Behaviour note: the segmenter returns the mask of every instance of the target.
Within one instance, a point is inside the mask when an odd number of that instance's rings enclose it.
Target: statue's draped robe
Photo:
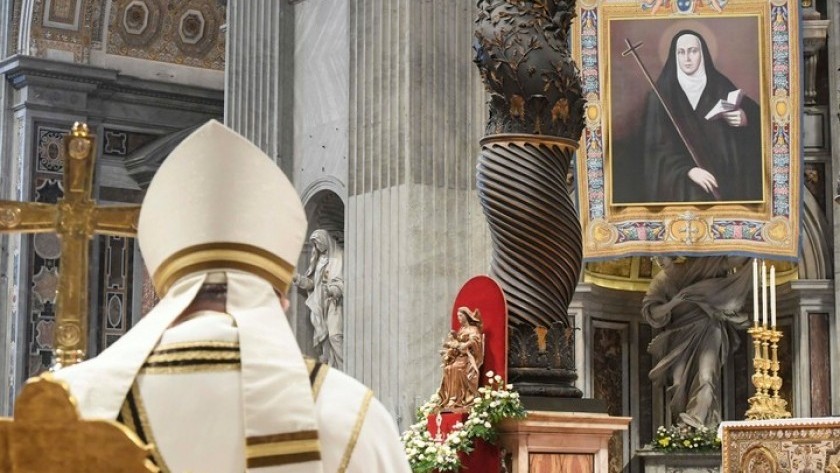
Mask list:
[[[336,240],[324,230],[316,230],[312,236],[319,238],[327,248],[325,252],[317,254],[317,259],[310,262],[310,266],[304,274],[312,280],[313,286],[306,299],[306,304],[310,311],[310,321],[313,326],[313,344],[316,349],[322,351],[324,360],[334,367],[343,367],[343,302],[341,296],[337,299],[329,294],[330,286],[338,287],[343,297],[344,285],[342,273],[343,261],[343,250]],[[317,248],[313,248],[313,252],[317,252]]]
[[[657,275],[643,301],[642,315],[653,328],[664,328],[651,342],[648,350],[653,356],[656,364],[649,374],[651,380],[663,385],[671,377],[672,383],[669,387],[671,413],[686,413],[681,419],[696,426],[702,424],[713,428],[721,421],[720,382],[720,368],[739,344],[736,330],[745,328],[749,321],[747,315],[739,312],[751,280],[751,272],[746,264],[736,273],[725,274],[728,257],[707,257],[689,260]],[[669,302],[679,294],[686,299],[666,314],[654,314],[653,309]],[[703,363],[704,356],[707,360],[712,359],[713,363]]]
[[[745,94],[740,105],[747,117],[747,126],[731,127],[722,116],[706,121],[705,116],[720,99],[726,99],[729,93],[739,88],[715,68],[704,43],[703,49],[707,83],[694,110],[678,82],[673,50],[657,82],[657,87],[688,141],[696,152],[705,169],[715,177],[723,201],[756,201],[762,199],[762,181],[761,115],[757,103]],[[642,154],[644,158],[644,176],[648,192],[646,202],[686,202],[715,201],[714,196],[706,192],[688,177],[688,171],[696,165],[658,98],[651,92],[648,96],[644,123]],[[727,54],[725,49],[718,54]]]
[[[157,446],[159,452],[152,458],[164,472],[195,472],[242,473],[245,469],[247,451],[242,396],[248,386],[243,387],[239,343],[241,330],[229,314],[205,311],[184,322],[165,331],[133,379],[128,375],[128,391],[117,400],[116,390],[104,388],[121,383],[129,371],[123,368],[125,355],[133,353],[130,344],[139,345],[138,337],[124,337],[95,359],[58,371],[55,375],[68,383],[84,418],[117,418],[140,434],[141,438]],[[409,472],[394,420],[367,388],[339,371],[309,360],[307,364],[324,472]],[[282,413],[285,406],[269,406]],[[132,330],[141,329],[145,319]]]

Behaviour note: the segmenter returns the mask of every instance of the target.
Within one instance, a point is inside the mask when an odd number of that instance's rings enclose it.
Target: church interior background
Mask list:
[[[404,429],[439,381],[438,346],[449,328],[450,307],[460,285],[471,276],[489,271],[490,238],[476,193],[475,166],[487,116],[485,91],[473,62],[474,0],[6,0],[0,9],[0,74],[0,199],[53,202],[62,194],[63,151],[59,143],[75,121],[87,121],[99,139],[94,193],[100,202],[140,203],[147,183],[169,151],[196,126],[212,118],[221,119],[265,150],[292,179],[307,209],[311,231],[324,228],[343,247],[344,313],[343,370],[371,387]],[[837,152],[830,139],[840,131],[840,2],[802,0],[805,104],[803,112],[804,176],[803,236],[799,263],[780,267],[779,308],[783,393],[795,417],[840,416],[840,330],[834,284],[838,259]],[[653,362],[645,349],[656,332],[640,316],[642,295],[657,268],[650,258],[637,257],[586,264],[571,306],[577,386],[586,397],[604,400],[610,414],[633,417],[629,431],[617,434],[610,446],[612,470],[638,471],[634,452],[652,440],[654,431],[669,415],[664,391],[647,380]],[[0,415],[8,415],[22,383],[51,365],[57,274],[62,270],[58,239],[52,235],[0,235]],[[90,354],[95,355],[121,336],[155,304],[155,296],[133,239],[97,236],[92,248]],[[750,352],[746,333],[741,332],[741,347],[723,369],[723,418],[742,420],[749,395]],[[304,291],[295,291],[290,317],[303,350],[314,355]],[[311,245],[300,258],[299,272],[309,265]]]

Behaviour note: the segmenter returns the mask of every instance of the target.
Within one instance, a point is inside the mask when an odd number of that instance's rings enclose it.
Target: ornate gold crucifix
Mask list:
[[[76,123],[63,142],[65,152],[64,173],[64,196],[55,204],[30,202],[0,201],[0,233],[18,232],[23,233],[35,233],[56,232],[61,240],[61,261],[57,293],[55,344],[56,362],[64,366],[74,364],[83,360],[87,349],[89,241],[94,234],[129,237],[136,235],[139,206],[97,206],[91,199],[96,156],[94,136],[90,134],[86,124]]]

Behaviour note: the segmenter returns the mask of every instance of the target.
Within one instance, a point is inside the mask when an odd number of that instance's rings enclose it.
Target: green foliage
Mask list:
[[[661,426],[657,429],[652,445],[655,450],[668,452],[705,451],[719,451],[721,448],[721,440],[717,435],[716,431],[705,427],[696,428],[683,424],[672,426],[668,428]]]
[[[479,394],[474,400],[465,423],[456,423],[443,441],[435,441],[427,429],[427,417],[437,409],[440,401],[435,393],[426,404],[418,408],[415,422],[402,436],[402,442],[413,472],[421,473],[458,471],[462,465],[458,453],[470,453],[474,448],[474,439],[479,438],[489,442],[494,442],[498,435],[496,428],[501,420],[509,418],[525,418],[526,412],[520,401],[518,392],[512,391],[512,385],[503,383],[502,377],[491,372],[486,373],[490,384],[479,388]]]

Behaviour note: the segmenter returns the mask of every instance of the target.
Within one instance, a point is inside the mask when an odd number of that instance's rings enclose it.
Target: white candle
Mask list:
[[[757,326],[759,322],[758,287],[758,272],[757,259],[753,259],[753,306],[754,324]]]
[[[774,264],[770,269],[770,293],[771,315],[771,325],[774,329],[776,326],[776,293],[775,270]]]
[[[767,325],[768,312],[767,301],[768,296],[767,289],[767,273],[766,262],[762,260],[762,321],[762,325],[766,327]]]

